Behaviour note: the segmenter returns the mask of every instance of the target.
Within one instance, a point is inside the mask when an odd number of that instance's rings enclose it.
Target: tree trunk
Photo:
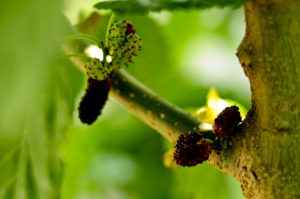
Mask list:
[[[246,75],[250,81],[252,96],[252,107],[242,125],[241,131],[232,139],[232,147],[210,157],[210,162],[219,169],[233,176],[241,182],[244,195],[248,198],[263,199],[292,199],[300,198],[300,124],[298,120],[300,119],[300,94],[299,90],[300,80],[300,1],[296,0],[252,0],[244,4],[244,8],[246,21],[246,34],[238,49],[238,57]]]

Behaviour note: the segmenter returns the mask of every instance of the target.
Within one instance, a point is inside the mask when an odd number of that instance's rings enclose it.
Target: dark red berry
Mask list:
[[[237,131],[239,123],[243,120],[242,119],[239,110],[240,109],[236,106],[232,106],[230,107],[226,107],[217,117],[214,121],[213,127],[213,131],[215,135],[219,138],[222,138],[227,137],[230,135],[232,135]]]
[[[201,163],[209,158],[209,154],[211,153],[211,143],[206,142],[202,140],[201,141],[202,135],[196,132],[191,132],[193,133],[185,133],[182,135],[180,135],[178,140],[176,146],[175,145],[176,150],[174,154],[174,158],[177,164],[183,166],[195,166],[200,163]]]
[[[126,36],[132,34],[136,33],[135,32],[135,30],[133,24],[129,22],[127,22],[126,25]]]
[[[78,109],[79,113],[79,117],[82,122],[90,125],[94,122],[101,113],[101,111],[107,100],[109,91],[111,86],[111,82],[110,79],[103,80],[101,81],[90,78],[88,80],[88,86],[86,90],[85,94],[81,101]]]

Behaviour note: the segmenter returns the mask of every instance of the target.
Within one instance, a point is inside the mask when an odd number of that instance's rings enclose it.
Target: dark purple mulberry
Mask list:
[[[196,132],[191,132],[193,133],[185,133],[182,135],[180,135],[178,140],[176,146],[175,145],[176,150],[174,154],[174,158],[177,164],[183,166],[195,166],[200,163],[207,160],[208,159],[211,152],[211,143],[206,142],[202,140],[202,135]]]
[[[90,78],[88,80],[88,86],[84,95],[81,101],[78,109],[79,113],[79,117],[82,122],[90,125],[94,122],[101,113],[101,111],[107,100],[109,91],[111,86],[111,82],[110,79],[106,79],[101,81]]]
[[[219,138],[223,138],[233,134],[237,131],[239,123],[243,120],[242,119],[239,110],[240,109],[236,106],[232,106],[230,107],[226,107],[218,116],[214,121],[213,127],[213,131],[215,135]]]

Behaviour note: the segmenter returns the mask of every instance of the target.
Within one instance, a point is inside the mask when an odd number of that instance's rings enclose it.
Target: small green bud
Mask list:
[[[113,24],[112,25],[109,30],[109,45],[110,51],[109,49],[109,54],[112,58],[112,60],[111,64],[114,69],[119,69],[122,65],[128,66],[129,63],[133,61],[134,58],[137,54],[140,49],[142,44],[141,39],[137,34],[135,34],[134,26],[130,23],[126,21],[120,21]]]

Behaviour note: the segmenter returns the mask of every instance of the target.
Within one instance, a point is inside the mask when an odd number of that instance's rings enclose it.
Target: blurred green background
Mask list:
[[[161,136],[110,98],[97,122],[91,126],[82,125],[78,118],[77,106],[84,92],[87,80],[65,57],[60,47],[66,29],[61,12],[75,25],[90,15],[93,10],[94,1],[57,0],[49,1],[29,0],[25,1],[5,0],[0,2],[0,111],[0,198],[28,198],[99,199],[205,199],[243,199],[239,183],[231,177],[226,175],[205,163],[192,168],[184,168],[168,169],[163,166],[163,154],[171,147]],[[249,84],[235,55],[236,49],[242,39],[245,29],[242,9],[220,9],[215,8],[206,10],[193,10],[153,13],[146,16],[129,14],[122,17],[132,21],[143,41],[143,47],[135,61],[127,70],[146,85],[163,97],[182,108],[188,110],[194,110],[199,107],[205,105],[207,93],[211,87],[216,88],[222,98],[228,98],[239,102],[247,108],[250,108],[250,91]],[[103,40],[109,13],[102,12],[99,27],[92,34]]]

